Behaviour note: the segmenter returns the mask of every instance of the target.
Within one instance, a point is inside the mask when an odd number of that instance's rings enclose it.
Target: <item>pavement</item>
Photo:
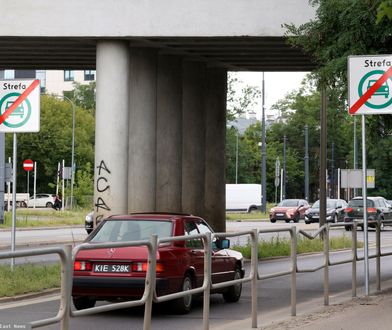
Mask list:
[[[297,305],[297,316],[290,316],[290,310],[286,308],[266,313],[259,313],[257,329],[270,330],[292,330],[296,329],[307,330],[371,330],[375,329],[380,330],[387,330],[392,329],[392,280],[381,282],[384,290],[376,293],[370,287],[370,295],[366,296],[361,288],[358,289],[358,298],[354,298],[350,299],[351,292],[343,292],[338,295],[330,297],[330,306],[323,306],[323,297],[314,300],[309,302]],[[25,246],[59,243],[81,242],[86,236],[82,227],[71,230],[67,227],[54,229],[44,228],[36,229],[40,231],[47,230],[54,234],[38,239],[38,235],[34,242],[27,245],[27,241],[24,239],[23,230],[19,230],[17,234],[17,247],[27,247]],[[229,321],[223,325],[210,327],[211,330],[252,330],[251,316],[249,307],[249,316],[237,321]],[[0,304],[5,302],[36,298],[43,295],[56,294],[59,292],[55,290],[36,294],[30,294],[9,298],[0,299]],[[0,235],[9,235],[9,230],[0,230]],[[9,244],[4,244],[0,244],[0,248],[9,249]]]

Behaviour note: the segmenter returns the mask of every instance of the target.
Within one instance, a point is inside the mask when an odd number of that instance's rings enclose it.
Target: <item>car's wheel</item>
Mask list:
[[[332,221],[333,223],[337,223],[338,222],[338,218],[337,214],[335,214]]]
[[[248,211],[248,213],[255,213],[257,211],[257,207],[250,207]]]
[[[351,226],[345,226],[345,230],[347,231],[351,231]]]
[[[305,224],[310,224],[311,222],[307,220],[305,220]]]
[[[87,234],[90,234],[93,230],[94,229],[86,229]]]
[[[49,202],[47,202],[46,205],[47,208],[52,208],[53,207],[53,203]]]
[[[385,226],[383,222],[382,221],[380,224],[380,229],[382,232],[385,228]],[[381,221],[385,220],[383,219],[381,219]]]
[[[90,308],[94,307],[96,302],[95,300],[91,299],[88,297],[73,297],[73,303],[76,309],[79,310]]]
[[[271,218],[270,221],[271,223],[275,223],[276,221],[276,219]]]
[[[226,302],[236,302],[240,299],[242,290],[242,283],[240,283],[229,287],[226,292],[223,293],[223,297]],[[241,277],[241,273],[240,269],[236,268],[235,270],[234,279],[240,279]]]
[[[294,222],[297,223],[299,222],[300,218],[300,214],[299,213],[295,215],[294,218]]]
[[[178,314],[186,314],[191,311],[192,306],[192,302],[193,298],[192,295],[188,295],[177,299],[173,301],[173,307],[174,311]],[[181,291],[187,291],[192,289],[192,280],[190,276],[186,275],[183,280],[181,288]]]
[[[27,208],[27,203],[23,201],[20,203],[21,208],[22,207],[23,208]]]
[[[285,222],[288,223],[291,221],[288,219],[286,219]]]

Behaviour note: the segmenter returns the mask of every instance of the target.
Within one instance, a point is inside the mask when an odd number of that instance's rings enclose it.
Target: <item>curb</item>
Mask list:
[[[31,293],[23,294],[10,297],[4,297],[0,298],[0,304],[4,303],[15,302],[23,300],[31,299],[49,295],[54,294],[59,294],[60,292],[60,288],[54,288],[50,289],[47,289],[43,291]]]

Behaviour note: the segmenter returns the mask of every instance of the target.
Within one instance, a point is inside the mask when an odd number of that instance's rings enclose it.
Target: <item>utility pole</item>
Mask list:
[[[286,135],[284,135],[283,140],[283,169],[282,186],[282,200],[286,199]]]
[[[266,212],[266,138],[265,117],[265,88],[264,73],[263,71],[262,78],[262,131],[261,152],[262,163],[261,176],[262,195],[261,204],[261,212]]]
[[[319,227],[323,226],[326,222],[326,174],[327,152],[327,105],[326,88],[324,84],[322,84],[321,89],[321,97],[320,120],[321,124],[320,135],[320,172],[319,176],[320,204],[320,216]]]
[[[309,162],[308,143],[308,127],[309,126],[305,125],[305,129],[304,133],[305,137],[305,155],[304,159],[305,181],[304,183],[305,185],[304,189],[305,193],[305,198],[309,203]]]
[[[335,168],[334,151],[334,142],[332,142],[331,149],[331,198],[335,198]]]

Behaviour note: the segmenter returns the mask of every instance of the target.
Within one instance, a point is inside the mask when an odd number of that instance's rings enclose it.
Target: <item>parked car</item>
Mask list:
[[[367,197],[367,213],[369,221],[376,220],[387,220],[392,219],[392,210],[391,206],[387,203],[383,197]],[[344,219],[345,223],[353,222],[355,220],[363,220],[363,214],[364,216],[363,207],[363,197],[355,197],[349,201],[348,205],[345,210],[345,215]],[[369,227],[373,227],[377,226],[373,223],[369,223]],[[351,230],[351,226],[345,226],[345,230]],[[363,230],[363,223],[358,226]]]
[[[330,222],[335,223],[344,221],[345,209],[347,206],[347,202],[342,199],[327,199],[326,204],[326,222]],[[320,202],[318,199],[305,213],[305,223],[308,224],[315,222],[319,222],[320,214]]]
[[[125,300],[140,299],[144,291],[148,252],[145,246],[83,250],[79,251],[75,258],[72,295],[74,304],[77,309],[83,309],[93,307],[98,300],[120,301]],[[88,237],[84,243],[92,245],[105,242],[132,241],[147,239],[153,234],[157,234],[159,238],[212,232],[211,228],[202,218],[190,215],[176,214],[152,214],[143,214],[119,215],[104,219]],[[185,291],[202,285],[204,272],[204,250],[201,238],[163,244],[159,246],[157,254],[156,293],[160,296],[176,292]],[[229,249],[229,239],[214,239],[212,258],[212,283],[217,283],[244,277],[243,258],[241,253]],[[219,289],[212,293],[221,293],[227,302],[235,302],[240,299],[242,288],[241,283],[228,287]],[[186,313],[191,310],[193,297],[189,295],[172,301],[173,309],[179,313]]]
[[[36,207],[43,207],[52,208],[54,204],[56,195],[47,193],[39,193],[35,195],[35,199],[34,196],[30,196],[30,198],[28,202],[28,207],[31,208],[35,206]]]
[[[225,193],[226,201],[226,211],[245,211],[249,213],[253,211],[260,210],[261,198],[260,200],[261,192],[261,184],[226,184],[226,195]]]
[[[310,206],[306,200],[300,199],[285,199],[279,203],[276,207],[271,208],[269,217],[271,222],[274,223],[278,220],[283,220],[288,224],[291,220],[298,223],[300,219],[304,219],[305,215],[305,212]]]

